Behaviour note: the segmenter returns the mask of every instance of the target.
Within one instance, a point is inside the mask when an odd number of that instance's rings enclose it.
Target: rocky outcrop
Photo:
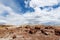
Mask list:
[[[18,27],[13,28],[15,27],[11,28],[13,27],[8,27],[0,28],[0,40],[60,40],[60,27],[54,26],[50,26],[38,25],[27,25]]]

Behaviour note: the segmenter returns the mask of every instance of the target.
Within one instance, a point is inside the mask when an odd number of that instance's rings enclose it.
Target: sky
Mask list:
[[[39,24],[52,25],[60,25],[60,0],[0,0],[0,24],[4,24],[15,25],[30,24]]]

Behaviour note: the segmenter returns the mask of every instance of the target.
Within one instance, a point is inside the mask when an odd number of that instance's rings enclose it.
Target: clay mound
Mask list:
[[[22,26],[13,28],[8,27],[0,28],[0,40],[60,40],[60,27],[54,26],[50,26],[38,25],[31,25],[33,26],[29,25],[24,25],[26,26]]]

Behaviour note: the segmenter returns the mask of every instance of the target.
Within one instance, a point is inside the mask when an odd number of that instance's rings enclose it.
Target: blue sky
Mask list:
[[[1,23],[8,24],[16,25],[25,24],[45,24],[56,25],[60,25],[60,10],[59,12],[60,8],[60,1],[58,0],[48,0],[50,1],[46,0],[0,0],[0,25]]]
[[[19,12],[20,12],[24,13],[28,11],[33,12],[35,10],[29,6],[29,2],[27,5],[29,7],[25,7],[25,3],[23,2],[26,0],[7,0],[3,1],[5,0],[0,0],[0,2],[7,6],[11,7],[14,11]],[[8,3],[7,4],[7,2],[8,2]]]

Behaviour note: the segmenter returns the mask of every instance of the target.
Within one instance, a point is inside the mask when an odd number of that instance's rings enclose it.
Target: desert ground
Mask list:
[[[23,25],[18,27],[11,25],[0,25],[0,40],[60,40],[60,26],[56,26],[46,25]]]

